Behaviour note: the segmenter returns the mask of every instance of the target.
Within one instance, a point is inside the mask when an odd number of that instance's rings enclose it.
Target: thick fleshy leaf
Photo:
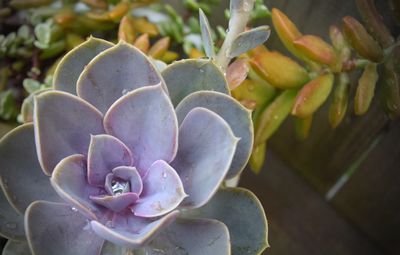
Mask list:
[[[200,8],[199,10],[199,20],[201,31],[201,33],[203,44],[204,49],[207,56],[207,57],[211,58],[215,56],[215,54],[212,36],[211,35],[211,30],[208,19],[207,18],[203,11]]]
[[[172,103],[176,106],[183,98],[192,93],[197,91],[206,90],[216,91],[229,94],[229,90],[226,79],[221,71],[211,60],[197,59],[192,59],[188,60],[181,60],[169,65],[162,73],[163,78],[164,78],[169,90]]]
[[[136,48],[122,41],[115,46],[101,53],[90,62],[84,70],[78,80],[77,87],[77,94],[84,99],[98,108],[101,112],[105,113],[112,104],[119,98],[128,92],[143,86],[155,85],[160,83],[164,84],[160,74],[156,70],[154,66],[142,52]]]
[[[88,183],[92,185],[100,186],[104,186],[105,178],[107,174],[111,173],[111,170],[118,166],[131,166],[133,163],[132,154],[126,145],[116,138],[112,136],[103,134],[101,135],[91,136],[91,141],[89,146],[88,155]]]
[[[226,74],[227,81],[231,90],[233,90],[243,83],[248,75],[250,67],[249,66],[249,60],[245,58],[239,58],[229,65],[227,69]]]
[[[84,69],[87,64],[97,55],[101,52],[113,46],[113,44],[104,40],[90,37],[87,41],[81,44],[66,54],[62,59],[58,65],[56,70],[53,76],[53,85],[55,89],[71,93],[72,94],[76,94],[76,84],[79,77],[81,73]]]
[[[140,195],[143,189],[143,185],[142,180],[140,175],[135,167],[130,167],[122,166],[116,168],[112,170],[114,178],[115,177],[124,180],[129,181],[130,185],[130,191]]]
[[[2,255],[26,255],[30,254],[30,249],[28,243],[24,241],[15,241],[9,240],[4,247],[3,252],[2,250]]]
[[[211,200],[205,206],[195,210],[188,211],[185,217],[193,217],[210,218],[218,220],[226,224],[229,230],[232,250],[232,255],[255,254],[260,254],[265,248],[269,247],[268,240],[268,229],[266,217],[262,205],[254,194],[247,189],[239,188],[225,188],[219,190]]]
[[[193,109],[197,107],[201,107],[206,108],[216,113],[224,119],[229,125],[236,137],[241,138],[237,145],[236,151],[226,178],[229,179],[234,177],[240,173],[244,169],[252,151],[253,143],[253,126],[251,116],[251,112],[249,111],[234,99],[231,97],[221,93],[206,91],[201,91],[193,93],[185,98],[176,108],[176,112],[178,120],[178,123],[182,123],[187,114]]]
[[[120,212],[125,209],[130,205],[131,205],[136,201],[137,201],[139,197],[136,193],[128,192],[127,193],[123,193],[118,195],[112,196],[108,195],[98,196],[90,196],[90,199],[94,202],[111,210],[115,212]]]
[[[24,216],[15,211],[11,206],[4,195],[2,190],[0,188],[0,236],[13,240],[25,240],[24,223]]]
[[[54,168],[63,158],[73,154],[86,154],[90,143],[90,135],[94,135],[104,133],[101,113],[88,103],[77,97],[67,93],[58,91],[51,91],[38,95],[35,100],[35,110],[34,123],[36,144],[39,161],[45,174],[51,175]]]
[[[25,215],[25,227],[29,244],[34,254],[53,254],[74,255],[83,253],[86,255],[99,255],[104,240],[96,235],[91,229],[87,219],[79,212],[72,207],[66,204],[54,203],[43,201],[36,201],[29,206]]]
[[[33,122],[34,108],[34,98],[38,95],[45,92],[50,91],[50,89],[46,89],[44,90],[40,90],[33,93],[26,97],[23,102],[21,106],[21,114],[22,120],[24,123]]]
[[[37,158],[35,143],[34,130],[33,124],[25,124],[14,129],[1,139],[0,144],[0,177],[6,197],[13,207],[22,214],[31,202],[38,200],[45,200],[57,202],[62,201],[51,186],[49,178],[42,171]]]
[[[103,209],[99,206],[88,197],[92,196],[105,195],[105,190],[91,186],[87,182],[86,160],[84,156],[79,154],[75,154],[64,159],[56,166],[51,178],[51,184],[59,195],[70,204],[74,205],[76,209],[87,215],[89,218],[96,219],[97,214]]]
[[[179,211],[174,211],[169,214],[157,220],[151,220],[135,216],[131,213],[123,214],[116,214],[113,221],[108,222],[104,225],[97,221],[91,221],[92,228],[98,235],[115,244],[128,247],[139,248],[167,226],[179,215]]]
[[[148,87],[140,88],[128,94],[120,99],[111,106],[104,119],[104,126],[108,134],[110,134],[118,138],[126,144],[132,152],[135,166],[143,177],[148,169],[156,160],[164,160],[170,163],[176,155],[177,147],[178,126],[176,116],[172,105],[168,97],[160,85]]]
[[[230,57],[233,58],[238,56],[254,48],[259,45],[264,43],[269,37],[271,32],[270,27],[265,25],[266,26],[262,26],[240,33],[238,36],[233,42],[229,52]]]
[[[136,216],[146,217],[149,218],[163,215],[171,211],[177,207],[187,195],[185,194],[182,182],[175,170],[164,161],[160,160],[152,164],[143,180],[143,192],[136,204],[132,208],[132,210]]]
[[[178,219],[159,235],[158,235],[156,239],[150,243],[146,255],[152,255],[165,254],[184,255],[188,254],[193,255],[203,255],[207,254],[220,255],[230,255],[230,249],[229,230],[224,224],[218,221],[209,219]]]
[[[204,108],[195,108],[190,111],[182,122],[179,132],[179,148],[177,156],[171,165],[178,173],[183,183],[185,192],[189,195],[182,203],[183,207],[196,208],[205,204],[217,190],[229,170],[237,145],[239,139],[235,137],[230,127],[220,116],[213,112]]]

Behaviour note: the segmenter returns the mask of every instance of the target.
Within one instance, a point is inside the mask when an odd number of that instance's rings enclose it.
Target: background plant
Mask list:
[[[291,115],[295,118],[295,133],[300,140],[306,139],[310,132],[314,113],[332,96],[328,120],[333,129],[341,123],[348,112],[348,105],[351,87],[356,86],[353,110],[355,115],[363,115],[368,111],[377,89],[382,89],[383,95],[382,99],[384,108],[388,116],[393,119],[398,117],[400,113],[399,77],[398,60],[398,42],[394,39],[397,35],[392,35],[377,10],[373,0],[356,0],[357,6],[363,19],[364,25],[351,16],[343,17],[341,26],[332,25],[329,29],[330,43],[315,35],[303,35],[292,21],[281,11],[277,9],[272,10],[272,23],[281,41],[288,50],[300,63],[281,53],[262,46],[244,55],[235,63],[231,65],[231,73],[241,73],[242,77],[234,79],[231,83],[232,94],[247,107],[254,110],[253,118],[255,125],[255,145],[250,163],[252,168],[256,172],[260,171],[264,161],[267,142],[287,117]],[[350,76],[358,73],[358,69],[363,71],[353,86]],[[392,2],[393,15],[398,15],[398,6]],[[378,79],[382,79],[382,88],[376,88]]]

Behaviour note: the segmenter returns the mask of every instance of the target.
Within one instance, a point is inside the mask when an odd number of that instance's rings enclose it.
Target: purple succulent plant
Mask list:
[[[124,254],[121,246],[143,251],[147,254],[232,254],[257,254],[267,246],[265,215],[257,199],[247,190],[235,188],[220,188],[223,181],[239,175],[248,161],[253,141],[251,114],[228,95],[229,91],[223,74],[211,60],[187,60],[174,63],[160,73],[148,58],[137,49],[125,43],[115,45],[99,39],[91,38],[65,56],[57,68],[54,79],[54,89],[36,95],[34,107],[25,119],[32,119],[34,123],[27,123],[13,130],[0,141],[1,186],[6,197],[0,196],[2,207],[0,214],[5,220],[0,222],[0,233],[11,240],[6,249],[14,250],[18,247],[26,252],[40,255],[57,254]],[[7,200],[13,207],[3,206]],[[23,242],[26,237],[29,246]]]

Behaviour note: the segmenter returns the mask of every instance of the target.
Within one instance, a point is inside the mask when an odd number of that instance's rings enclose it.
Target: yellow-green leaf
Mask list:
[[[372,101],[374,94],[376,83],[378,79],[377,66],[376,64],[370,63],[365,68],[362,75],[359,80],[355,97],[354,102],[354,110],[356,115],[361,115],[365,114],[368,110]]]
[[[292,114],[296,116],[301,118],[305,118],[310,116],[325,102],[329,95],[332,89],[334,78],[333,74],[325,74],[317,77],[309,82],[305,85],[303,87],[298,94],[292,111]]]

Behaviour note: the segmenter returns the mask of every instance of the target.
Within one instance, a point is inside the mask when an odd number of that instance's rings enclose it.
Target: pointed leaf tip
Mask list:
[[[77,84],[77,95],[93,105],[102,112],[105,113],[114,102],[128,92],[144,86],[150,86],[161,83],[166,92],[165,85],[159,73],[146,55],[133,46],[121,40],[118,44],[113,47],[106,50],[95,57],[87,66],[79,77]]]
[[[53,76],[53,87],[57,90],[65,91],[72,94],[76,94],[76,84],[79,77],[85,66],[96,56],[101,52],[113,46],[113,44],[104,40],[96,38],[90,36],[87,41],[83,43],[76,47],[65,55],[61,60],[57,67]]]
[[[270,27],[268,26],[262,26],[246,31],[238,35],[238,36],[234,41],[230,49],[229,54],[231,58],[238,56],[256,47],[261,44],[262,44],[269,38],[270,34]]]
[[[204,49],[207,56],[207,57],[212,58],[215,56],[214,45],[211,33],[211,29],[209,23],[209,22],[206,16],[202,10],[203,9],[199,9],[199,19],[203,44]]]
[[[194,92],[204,90],[209,90],[221,92],[229,95],[229,88],[225,78],[219,67],[215,65],[212,61],[203,59],[190,59],[188,60],[184,60],[178,61],[168,66],[162,73],[163,78],[164,78],[170,92],[170,96],[172,103],[176,106],[186,96]]]

